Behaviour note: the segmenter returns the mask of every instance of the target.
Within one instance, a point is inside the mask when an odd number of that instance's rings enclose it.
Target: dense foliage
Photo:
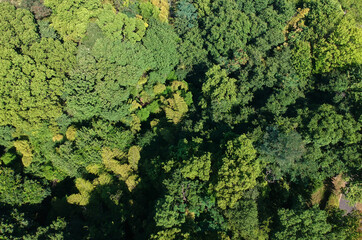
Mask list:
[[[333,194],[342,192],[352,205],[362,201],[362,158],[361,154],[362,100],[362,6],[359,0],[41,0],[0,0],[0,239],[294,239],[359,239],[360,212],[346,214],[333,203]],[[348,183],[341,189],[333,189],[332,178],[341,175]],[[319,190],[327,188],[318,201],[314,199]]]

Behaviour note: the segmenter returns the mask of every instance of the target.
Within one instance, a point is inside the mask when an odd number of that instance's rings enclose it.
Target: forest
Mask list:
[[[19,240],[146,239],[173,240],[357,240],[362,238],[362,115],[362,0],[0,0],[0,239]],[[342,210],[342,201],[347,202],[352,211]]]

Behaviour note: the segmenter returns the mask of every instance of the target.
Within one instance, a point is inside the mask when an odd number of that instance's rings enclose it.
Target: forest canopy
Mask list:
[[[317,239],[356,240],[361,238],[362,172],[362,115],[362,0],[39,0],[0,0],[0,239],[218,239],[222,240]]]

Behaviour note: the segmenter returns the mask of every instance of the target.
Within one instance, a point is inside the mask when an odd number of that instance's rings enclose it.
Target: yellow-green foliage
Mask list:
[[[181,229],[177,228],[171,228],[169,229],[168,229],[157,232],[157,234],[153,234],[151,235],[151,239],[164,240],[184,239],[190,239],[190,237],[188,233],[181,233]]]
[[[326,190],[323,184],[322,186],[317,189],[316,190],[311,196],[311,200],[310,201],[311,205],[313,205],[320,204],[320,203],[322,200],[324,196]]]
[[[21,153],[23,155],[22,160],[23,165],[26,167],[27,167],[31,164],[33,156],[31,147],[29,141],[25,140],[19,140],[14,142],[14,145],[17,151]]]
[[[53,142],[58,142],[63,140],[63,135],[62,134],[58,134],[56,135],[52,138]]]
[[[339,206],[339,196],[336,195],[332,193],[329,197],[327,204],[327,209],[328,207],[331,208],[338,208]]]
[[[157,94],[161,94],[165,89],[166,91],[166,86],[163,84],[158,84],[153,87],[153,91],[157,96]]]
[[[298,8],[297,11],[298,12],[288,23],[286,27],[286,30],[291,27],[296,28],[297,28],[297,23],[303,18],[307,15],[310,10],[309,8],[303,8],[305,9]]]
[[[164,22],[168,22],[169,12],[169,7],[168,0],[151,0],[151,3],[156,6],[160,9],[160,13],[159,16],[160,20]]]
[[[130,123],[131,131],[134,133],[136,133],[141,130],[141,122],[139,118],[138,118],[136,114],[132,114],[131,117],[132,117],[132,121]]]
[[[104,9],[99,12],[97,22],[100,27],[103,31],[106,36],[112,39],[119,39],[121,40],[125,38],[133,42],[140,41],[145,34],[147,24],[142,20],[138,18],[131,18],[124,14],[120,12],[116,13],[114,7],[108,4],[104,4]]]
[[[139,147],[137,146],[133,146],[129,149],[128,154],[128,160],[130,165],[133,170],[137,171],[138,169],[138,162],[140,159],[140,154]]]
[[[120,175],[123,180],[126,180],[128,176],[130,169],[130,167],[126,164],[122,164],[114,158],[122,159],[126,156],[125,155],[124,153],[117,149],[112,149],[105,147],[102,151],[102,157],[103,163],[106,168],[107,169],[115,173],[116,174]]]
[[[168,104],[165,108],[166,117],[170,120],[175,124],[179,123],[181,120],[184,114],[188,111],[188,107],[184,99],[178,93],[174,93],[172,98],[167,99]]]
[[[67,130],[66,132],[66,136],[68,140],[73,141],[75,140],[76,136],[77,129],[73,126],[70,126]]]
[[[171,85],[172,92],[173,91],[182,90],[182,89],[186,91],[188,90],[188,86],[186,82],[182,81],[173,81]]]
[[[197,178],[204,181],[208,181],[210,177],[211,165],[211,153],[207,153],[199,157],[193,157],[190,163],[186,164],[185,166],[181,168],[181,172],[183,176],[188,178],[193,179]]]
[[[130,111],[131,112],[132,112],[138,109],[140,109],[143,107],[135,100],[133,100],[131,104]]]
[[[97,164],[90,164],[92,165],[88,165],[86,168],[86,169],[88,172],[96,175],[99,174],[100,170],[101,170],[101,166]]]
[[[70,195],[67,199],[67,201],[71,204],[76,204],[82,206],[88,205],[91,192],[99,185],[104,185],[109,184],[112,182],[112,178],[110,174],[106,172],[102,172],[104,173],[99,174],[98,178],[96,178],[91,182],[82,178],[77,178],[75,181],[76,188],[78,189],[79,193]],[[94,172],[95,165],[94,164],[91,168],[87,168],[87,170],[90,170]]]
[[[70,204],[75,204],[83,206],[88,204],[89,200],[90,194],[96,186],[92,184],[92,183],[86,180],[81,178],[77,178],[75,181],[76,186],[80,193],[77,194],[73,194],[68,197],[67,200]]]
[[[102,155],[103,163],[107,170],[111,171],[119,176],[121,180],[125,182],[129,190],[132,191],[139,182],[138,176],[136,174],[138,167],[138,162],[140,158],[139,147],[133,145],[129,150],[128,154],[126,159],[126,154],[121,151],[117,149],[112,149],[105,147],[102,151]],[[127,159],[128,157],[128,163],[121,164],[119,160],[123,161]]]
[[[112,176],[111,178],[110,174],[106,173],[101,173],[103,174],[100,174],[98,178],[94,179],[93,184],[96,185],[103,185],[110,184],[112,181]]]

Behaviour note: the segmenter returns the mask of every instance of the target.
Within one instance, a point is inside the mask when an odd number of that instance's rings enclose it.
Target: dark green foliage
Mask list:
[[[306,151],[304,142],[302,138],[298,133],[294,131],[287,133],[279,132],[281,131],[274,127],[269,127],[263,138],[263,142],[260,148],[260,152],[262,155],[262,159],[269,165],[270,177],[273,179],[279,179],[282,177],[290,176],[294,178],[303,174],[302,172],[303,166],[298,165],[309,164],[306,162],[302,162],[300,161],[302,157]],[[304,166],[305,169],[308,166]]]

